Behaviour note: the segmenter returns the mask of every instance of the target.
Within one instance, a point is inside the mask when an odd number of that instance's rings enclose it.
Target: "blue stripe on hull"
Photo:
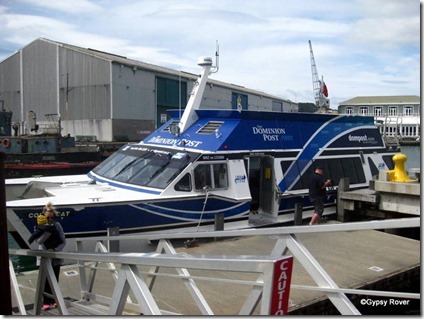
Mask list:
[[[59,216],[56,221],[60,222],[66,234],[83,234],[104,232],[110,227],[118,227],[122,232],[134,230],[145,230],[173,226],[178,227],[187,224],[197,224],[201,218],[201,222],[209,222],[214,221],[215,215],[219,213],[223,213],[226,219],[230,219],[247,217],[250,210],[250,202],[245,202],[239,203],[210,197],[206,205],[203,215],[202,210],[204,202],[204,198],[177,200],[147,204],[143,203],[105,206],[96,206],[86,207],[81,210],[77,210],[70,208],[58,208]],[[36,223],[36,218],[38,214],[34,214],[34,209],[14,209],[15,212],[23,222],[31,233]]]

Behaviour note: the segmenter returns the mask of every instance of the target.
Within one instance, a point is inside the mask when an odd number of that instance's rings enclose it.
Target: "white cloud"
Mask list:
[[[76,0],[68,1],[46,0],[42,1],[38,0],[20,0],[26,3],[33,6],[50,10],[75,14],[88,13],[93,14],[98,12],[96,11],[101,11],[102,9],[100,6],[88,0]]]
[[[420,1],[412,0],[404,0],[400,1],[396,0],[384,0],[384,3],[380,0],[359,0],[358,3],[363,13],[368,16],[377,18],[382,17],[409,17],[417,15],[419,13]]]
[[[109,52],[146,62],[197,73],[197,57],[204,55],[214,55],[216,39],[220,42],[221,69],[213,78],[241,85],[297,101],[313,100],[308,40],[312,40],[319,76],[324,75],[332,99],[338,101],[375,91],[375,94],[419,94],[419,60],[420,26],[419,3],[415,0],[356,0],[348,1],[326,0],[318,1],[302,0],[294,2],[290,1],[268,0],[267,5],[257,0],[206,0],[199,2],[180,0],[143,1],[129,0],[117,2],[110,0],[93,1],[83,0],[73,1],[5,0],[0,7],[0,60],[11,54],[12,49],[17,50],[39,37]]]
[[[420,42],[420,34],[417,25],[419,25],[419,17],[402,17],[398,18],[391,18],[377,19],[369,18],[360,20],[351,31],[349,35],[349,40],[360,45],[365,45],[369,48],[385,50],[396,49],[400,46],[405,45],[411,45],[418,46]]]
[[[1,26],[4,31],[1,34],[3,39],[21,46],[25,45],[39,37],[50,36],[53,34],[57,33],[61,35],[66,34],[74,29],[72,25],[67,23],[58,21],[52,18],[28,15],[16,14],[9,14],[3,16]]]
[[[359,0],[358,3],[363,12],[362,16],[356,20],[347,36],[349,40],[356,44],[372,50],[378,49],[381,50],[395,50],[405,45],[411,45],[418,48],[420,41],[420,31],[419,27],[420,23],[420,3],[415,0],[406,0],[402,1],[392,0],[385,1],[384,4],[379,0]]]

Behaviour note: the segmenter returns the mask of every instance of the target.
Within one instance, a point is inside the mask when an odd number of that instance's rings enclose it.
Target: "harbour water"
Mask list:
[[[407,161],[405,164],[405,166],[407,170],[413,168],[420,168],[421,166],[421,146],[419,145],[404,145],[402,146],[401,147],[401,152],[407,155]]]
[[[17,273],[36,269],[36,259],[35,257],[25,256],[12,256],[12,262],[14,266],[14,268]],[[8,234],[8,247],[14,249],[18,249],[20,248],[16,242],[10,234]]]

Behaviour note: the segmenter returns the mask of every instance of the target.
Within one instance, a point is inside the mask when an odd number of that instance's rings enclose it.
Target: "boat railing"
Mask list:
[[[202,280],[211,280],[217,282],[229,279],[206,276],[202,274],[214,270],[221,272],[226,270],[256,273],[252,280],[228,280],[231,284],[247,285],[252,287],[239,311],[239,315],[252,315],[260,303],[260,314],[272,314],[269,301],[273,298],[272,290],[272,280],[270,265],[287,257],[288,252],[299,262],[315,282],[317,286],[299,285],[290,285],[291,289],[299,289],[309,291],[319,291],[325,294],[341,314],[354,315],[361,314],[346,294],[416,299],[420,299],[420,293],[414,293],[341,288],[331,277],[297,236],[301,234],[351,231],[366,230],[381,230],[420,227],[420,217],[393,219],[346,223],[329,223],[311,226],[297,226],[199,232],[158,233],[154,234],[107,236],[76,239],[77,251],[64,253],[28,250],[10,250],[10,255],[25,255],[42,257],[35,298],[36,309],[40,309],[42,283],[46,278],[53,283],[55,296],[59,301],[59,307],[62,314],[69,313],[50,265],[50,258],[61,258],[77,262],[80,270],[81,297],[86,300],[101,301],[109,305],[108,314],[122,314],[124,307],[147,314],[167,314],[160,310],[152,293],[156,278],[162,276],[172,276],[166,271],[160,271],[170,267],[177,270],[177,274],[173,276],[182,280],[202,314],[212,314],[215,313],[198,288],[196,283]],[[248,236],[272,236],[278,239],[267,256],[223,255],[219,257],[203,255],[199,256],[178,253],[172,243],[190,238],[193,240],[243,237]],[[140,242],[144,240],[157,244],[156,251],[147,253],[108,253],[105,243],[112,241],[135,241]],[[112,299],[96,293],[92,290],[96,273],[103,268],[117,277]],[[138,302],[134,303],[127,299],[129,286],[133,291]],[[96,243],[94,252],[84,252],[88,243]],[[199,275],[193,276],[188,269],[199,271]],[[148,267],[141,276],[138,267]],[[101,268],[98,263],[105,263],[109,266]],[[85,268],[89,269],[90,275],[86,276]]]

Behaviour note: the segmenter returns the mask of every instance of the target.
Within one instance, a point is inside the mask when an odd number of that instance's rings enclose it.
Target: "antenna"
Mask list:
[[[182,106],[181,104],[182,100],[181,93],[181,80],[182,82],[181,75],[181,68],[180,66],[179,75],[179,118],[181,118],[181,110]]]
[[[215,61],[215,67],[214,65],[210,71],[210,73],[217,73],[219,69],[219,47],[218,40],[216,40],[216,44]]]

